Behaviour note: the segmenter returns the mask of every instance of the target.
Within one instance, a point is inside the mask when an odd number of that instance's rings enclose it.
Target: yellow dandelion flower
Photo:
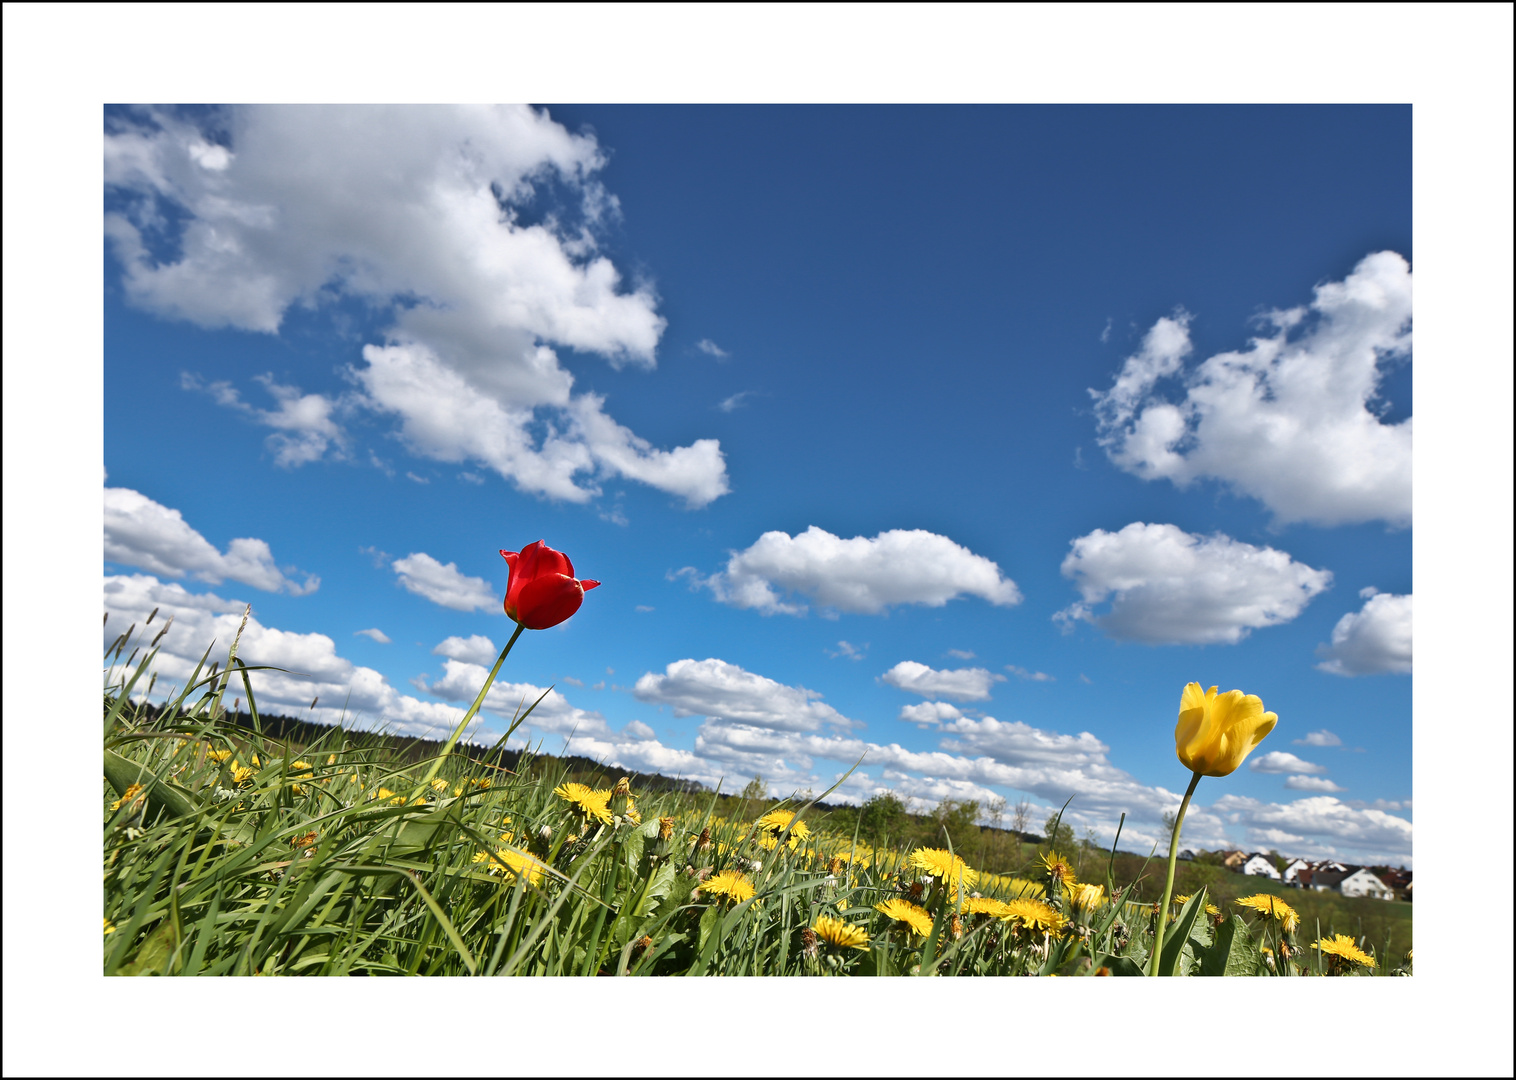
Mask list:
[[[789,827],[791,839],[805,840],[811,836],[811,831],[805,821],[795,822],[795,813],[785,810],[775,810],[761,816],[754,824],[756,828],[762,831],[776,834]]]
[[[254,768],[240,765],[238,761],[234,759],[230,765],[231,778],[238,787],[250,785],[256,772]]]
[[[1238,899],[1233,902],[1238,905],[1246,907],[1268,915],[1278,921],[1285,933],[1293,933],[1299,925],[1299,914],[1280,898],[1266,893],[1260,893],[1252,896]]]
[[[714,875],[703,882],[700,886],[701,892],[726,898],[735,903],[740,903],[752,897],[755,892],[755,888],[749,879],[739,871],[727,870]]]
[[[441,792],[447,792],[449,785],[445,779],[440,778],[436,778],[431,781],[430,787],[434,790]]]
[[[809,927],[819,939],[835,947],[857,949],[861,951],[868,951],[868,932],[862,928],[829,916],[821,916]]]
[[[297,760],[290,763],[289,772],[292,775],[309,775],[313,773],[313,766],[309,763],[302,760]]]
[[[997,918],[1009,918],[1013,911],[1005,902],[989,897],[971,897],[964,901],[962,907],[963,914],[970,915],[985,915]]]
[[[1376,960],[1357,946],[1353,938],[1341,933],[1329,938],[1318,939],[1311,947],[1333,958],[1333,967],[1340,969],[1344,964],[1348,964],[1372,968],[1376,966]]]
[[[121,797],[112,804],[110,808],[112,812],[116,811],[121,807],[141,800],[144,789],[142,784],[132,783],[126,790]]]
[[[1190,900],[1191,896],[1187,894],[1182,895],[1177,895],[1173,896],[1171,902],[1176,905],[1182,905]]]
[[[336,756],[334,753],[329,755],[326,764],[328,766],[332,766],[336,764]]]
[[[219,750],[209,750],[207,754],[208,759],[219,765],[234,755],[232,749],[221,749]]]
[[[489,872],[498,876],[508,874],[518,877],[523,877],[531,884],[537,884],[543,875],[544,865],[528,855],[510,848],[503,848],[491,853],[478,851],[473,858],[474,863],[489,862]]]
[[[973,886],[977,880],[977,872],[967,866],[963,859],[944,849],[921,848],[911,852],[910,865],[914,868],[939,879],[953,882],[961,887]]]
[[[1033,899],[1021,898],[1006,903],[1010,913],[1005,917],[1014,920],[1018,925],[1030,931],[1057,932],[1064,924],[1064,917],[1043,901]]]
[[[1049,890],[1060,885],[1067,887],[1072,886],[1075,882],[1075,871],[1068,859],[1054,851],[1040,855],[1043,866],[1043,875]]]
[[[913,933],[919,936],[925,936],[931,931],[932,917],[925,909],[904,899],[894,898],[874,905],[875,909],[895,921],[903,924]]]
[[[116,931],[116,925],[107,918],[103,918],[103,933],[108,934]]]
[[[553,790],[555,794],[577,808],[587,817],[593,817],[609,825],[613,819],[607,806],[611,794],[610,790],[598,791],[581,783],[569,782],[560,785]]]
[[[311,831],[306,833],[290,837],[289,844],[293,847],[298,849],[311,847],[316,841],[318,835],[316,831]]]
[[[1081,911],[1089,912],[1105,904],[1105,894],[1103,886],[1096,884],[1076,884],[1069,886],[1070,899],[1075,908]]]

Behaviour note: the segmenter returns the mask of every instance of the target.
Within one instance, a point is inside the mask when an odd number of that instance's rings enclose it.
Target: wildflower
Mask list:
[[[491,853],[478,851],[473,858],[474,863],[489,862],[489,873],[499,876],[507,874],[525,878],[528,883],[536,885],[542,876],[544,868],[542,864],[526,854],[510,848],[503,848]]]
[[[986,897],[973,897],[964,901],[962,908],[963,914],[976,915],[984,915],[1000,919],[1007,918],[1011,915],[1012,909],[1004,902],[997,899]]]
[[[289,838],[289,844],[293,847],[299,849],[311,847],[315,842],[317,838],[317,831],[312,831],[294,836]]]
[[[1101,906],[1105,903],[1104,887],[1097,884],[1071,884],[1069,889],[1070,901],[1077,910],[1084,912],[1089,912]]]
[[[1177,754],[1182,764],[1200,775],[1219,777],[1231,774],[1248,755],[1273,729],[1278,719],[1276,714],[1264,711],[1260,698],[1234,689],[1218,696],[1216,685],[1204,692],[1198,682],[1191,682],[1184,687],[1175,733]]]
[[[208,750],[207,755],[208,759],[219,765],[234,755],[232,749],[222,749],[220,750]]]
[[[1064,917],[1041,900],[1023,898],[1010,901],[1007,905],[1009,912],[1006,918],[1013,920],[1021,927],[1029,931],[1055,932],[1061,929],[1064,923]]]
[[[659,841],[668,841],[671,837],[675,822],[674,817],[660,817],[658,837]]]
[[[925,936],[931,931],[932,917],[926,910],[904,899],[893,898],[874,905],[876,909],[892,920],[904,924],[910,932],[920,936]]]
[[[735,903],[740,903],[752,897],[756,890],[749,879],[739,871],[727,870],[712,876],[705,880],[700,887],[701,891],[726,898]]]
[[[811,831],[804,821],[795,822],[795,813],[785,810],[775,810],[763,815],[754,823],[756,828],[765,832],[777,834],[788,828],[790,832],[791,842],[792,849],[796,840],[805,840],[811,836]]]
[[[972,886],[977,880],[977,872],[967,866],[963,859],[948,851],[941,849],[922,848],[912,852],[910,859],[911,866],[931,876],[947,881],[952,881],[961,887]]]
[[[235,758],[230,765],[231,778],[238,787],[245,787],[251,785],[255,772],[254,768],[241,765]]]
[[[112,812],[117,811],[122,805],[128,805],[140,801],[143,797],[144,786],[138,783],[132,783],[126,790],[121,797],[112,804],[110,808]]]
[[[559,785],[553,793],[576,807],[588,818],[593,818],[607,824],[612,823],[613,819],[608,808],[608,802],[611,792],[592,789],[581,783],[570,782]]]
[[[431,781],[430,787],[436,791],[445,793],[448,789],[449,785],[447,781],[441,778],[436,778]]]
[[[313,772],[313,766],[309,763],[302,760],[297,760],[290,763],[289,770],[289,774],[295,776],[310,776]]]
[[[116,925],[107,918],[103,918],[103,933],[108,934],[116,931]]]
[[[1043,867],[1043,873],[1049,895],[1053,894],[1059,886],[1071,887],[1075,882],[1075,871],[1068,859],[1053,850],[1040,856]]]
[[[500,554],[509,564],[509,579],[504,605],[506,615],[526,629],[546,629],[564,622],[574,614],[582,604],[585,593],[601,583],[591,579],[577,580],[568,556],[549,547],[541,540],[526,546],[518,553],[501,550]]]
[[[1374,958],[1360,949],[1351,937],[1340,933],[1329,938],[1318,939],[1311,947],[1330,957],[1329,970],[1332,974],[1338,974],[1346,970],[1351,970],[1350,965],[1371,968],[1377,966]]]
[[[1252,909],[1268,915],[1279,922],[1284,932],[1293,933],[1299,925],[1299,914],[1279,897],[1264,893],[1260,893],[1252,896],[1238,899],[1234,902],[1238,905]]]
[[[817,938],[832,946],[840,948],[852,948],[868,952],[868,933],[860,927],[849,924],[839,919],[828,916],[821,916],[810,926]]]

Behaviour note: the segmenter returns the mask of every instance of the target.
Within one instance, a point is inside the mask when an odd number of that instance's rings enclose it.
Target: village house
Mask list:
[[[1241,851],[1230,851],[1223,854],[1222,864],[1226,869],[1234,871],[1239,871],[1241,867],[1248,857],[1247,854]]]
[[[1299,872],[1308,869],[1313,865],[1307,860],[1298,857],[1291,860],[1282,872],[1282,880],[1288,884],[1296,884]]]
[[[1303,869],[1296,874],[1301,887],[1319,891],[1329,891],[1338,892],[1345,896],[1390,900],[1394,899],[1394,891],[1369,869],[1362,867],[1349,867],[1342,869],[1327,869],[1317,868]]]
[[[1268,855],[1260,853],[1252,853],[1240,865],[1238,872],[1254,876],[1265,876],[1279,881],[1281,875]]]

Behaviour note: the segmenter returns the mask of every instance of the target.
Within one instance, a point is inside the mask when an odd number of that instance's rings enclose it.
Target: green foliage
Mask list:
[[[1075,849],[1075,835],[1073,827],[1068,823],[1060,820],[1060,812],[1056,812],[1049,816],[1044,825],[1045,846],[1061,853],[1072,854]]]
[[[607,793],[621,774],[594,766],[494,751],[427,755],[413,744],[334,729],[294,733],[261,720],[248,693],[249,722],[239,724],[220,705],[227,684],[248,670],[235,660],[200,670],[166,706],[149,710],[128,699],[152,660],[151,651],[132,671],[115,674],[104,695],[104,973],[114,975],[1022,975],[1140,975],[1153,948],[1152,886],[1139,861],[1118,852],[1108,858],[1120,895],[1090,910],[1075,909],[1067,890],[1052,899],[1047,928],[965,908],[940,882],[923,887],[909,850],[948,845],[981,873],[973,889],[987,900],[1017,900],[1025,887],[990,867],[1029,877],[1034,871],[1014,833],[978,827],[979,805],[948,799],[921,817],[890,793],[877,795],[855,811],[780,800],[807,827],[776,836],[752,828],[753,812],[773,809],[761,787],[733,797],[633,783],[634,804],[619,817],[587,810],[554,790],[571,778]],[[1380,974],[1410,947],[1409,906],[1305,893],[1201,864],[1181,865],[1178,888],[1193,895],[1176,913],[1159,964],[1174,975],[1317,974],[1322,969],[1304,943],[1334,931],[1380,946]],[[1266,917],[1225,912],[1229,899],[1261,891],[1277,891],[1302,914],[1299,933],[1282,936]],[[921,903],[932,922],[919,936],[875,907],[892,898]],[[864,931],[867,950],[829,941],[814,930],[823,915]],[[1055,840],[1074,848],[1071,826],[1048,822]],[[1372,925],[1375,914],[1387,921],[1382,939]],[[752,893],[731,889],[739,873]]]
[[[905,804],[891,792],[883,792],[873,796],[862,805],[858,817],[858,832],[860,837],[872,845],[881,845],[891,838],[898,841],[906,830],[908,817]]]

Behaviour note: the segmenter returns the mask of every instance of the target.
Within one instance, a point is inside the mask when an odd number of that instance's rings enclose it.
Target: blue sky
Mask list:
[[[480,738],[531,688],[555,687],[530,735],[544,747],[738,787],[759,773],[778,791],[822,790],[867,751],[841,793],[855,802],[887,787],[927,808],[943,798],[1030,800],[1034,824],[1072,794],[1068,819],[1108,840],[1125,811],[1124,847],[1153,842],[1188,779],[1171,741],[1179,693],[1188,680],[1259,694],[1280,725],[1241,770],[1201,785],[1185,831],[1190,843],[1411,862],[1411,111],[1409,107],[566,107],[529,108],[106,110],[105,449],[107,639],[154,608],[177,615],[162,660],[168,682],[253,606],[243,657],[309,674],[262,680],[262,708],[334,719],[439,734],[462,712],[511,627],[499,610],[508,571],[496,552],[543,538],[604,584],[566,625],[524,637],[504,669]]]

